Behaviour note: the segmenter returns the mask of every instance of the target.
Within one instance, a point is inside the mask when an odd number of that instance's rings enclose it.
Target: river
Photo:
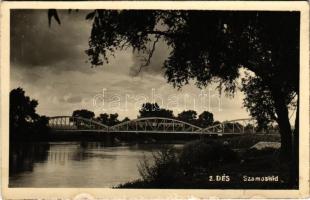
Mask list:
[[[51,142],[49,143],[20,143],[11,145],[10,156],[10,168],[9,187],[51,187],[56,188],[85,187],[108,187],[110,188],[114,186],[141,178],[138,171],[139,162],[145,159],[152,160],[152,153],[164,148],[164,144],[139,144],[116,146],[106,146],[102,143],[96,142]],[[177,148],[182,148],[183,144],[172,144]]]

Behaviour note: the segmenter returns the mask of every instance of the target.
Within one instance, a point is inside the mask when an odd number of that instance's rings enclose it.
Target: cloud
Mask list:
[[[70,14],[66,11],[58,11],[62,22],[61,26],[53,22],[51,27],[48,26],[47,10],[13,10],[11,14],[11,63],[30,70],[34,68],[47,66],[55,72],[58,72],[66,70],[73,70],[92,71],[88,68],[81,68],[81,63],[85,63],[87,61],[87,57],[84,51],[87,47],[89,37],[91,28],[91,23],[83,19],[87,11],[74,12]]]
[[[73,97],[69,96],[67,96],[63,97],[61,100],[60,98],[60,102],[65,103],[74,103],[72,104],[77,103],[81,103],[82,101],[82,97],[80,96],[71,96]]]
[[[109,64],[99,67],[91,68],[89,63],[86,63],[87,57],[83,50],[87,49],[92,23],[85,20],[85,16],[88,11],[81,11],[70,14],[65,11],[60,11],[61,25],[53,23],[49,29],[46,10],[14,10],[11,15],[11,88],[22,87],[30,97],[38,100],[39,104],[37,109],[38,113],[49,116],[70,115],[75,109],[86,109],[94,111],[97,115],[102,112],[113,113],[118,112],[121,118],[125,117],[136,118],[141,102],[136,103],[139,96],[144,95],[151,101],[153,88],[158,102],[162,97],[164,101],[164,107],[168,106],[168,98],[172,96],[179,97],[178,108],[173,108],[175,116],[184,109],[196,109],[199,114],[208,108],[194,107],[193,99],[197,98],[201,91],[192,82],[178,90],[169,85],[164,77],[163,61],[169,56],[170,50],[163,41],[159,41],[157,45],[149,66],[142,69],[142,73],[135,74],[141,63],[140,58],[130,50],[116,52],[115,58],[111,58]],[[242,107],[242,93],[238,92],[233,100],[223,97],[221,112],[213,101],[212,111],[216,120],[223,120],[248,117],[248,113]],[[108,100],[116,94],[120,96],[120,109],[113,109],[105,104],[105,108],[94,106],[93,99],[97,94],[102,94],[103,89],[108,89],[105,97]],[[188,97],[187,103],[183,101],[186,93]],[[126,94],[131,95],[126,103]]]

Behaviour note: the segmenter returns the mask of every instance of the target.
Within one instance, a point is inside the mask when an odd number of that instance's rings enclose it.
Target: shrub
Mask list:
[[[229,147],[216,142],[212,143],[208,143],[207,141],[196,141],[185,145],[185,146],[180,156],[180,163],[186,174],[191,174],[195,172],[198,168],[206,170],[210,170],[216,168],[217,168],[223,164],[233,163],[234,162],[238,162],[239,160],[238,154],[231,149]]]
[[[277,155],[279,150],[278,150],[274,148],[266,147],[267,148],[262,148],[264,149],[259,150],[255,148],[248,149],[244,154],[244,157],[247,158],[255,158],[265,156],[273,156]]]
[[[182,176],[182,173],[179,166],[177,155],[174,148],[167,147],[153,154],[153,158],[154,160],[155,161],[151,162],[145,158],[141,161],[138,167],[139,172],[143,180],[143,181],[148,182],[157,187],[168,185],[174,182],[174,181]]]
[[[181,152],[177,153],[175,149],[170,147],[167,147],[153,154],[153,161],[147,160],[145,157],[139,164],[138,169],[142,179],[140,182],[133,184],[133,186],[143,183],[151,187],[160,188],[168,187],[172,185],[175,186],[186,180],[191,180],[202,172],[204,173],[211,170],[215,169],[217,170],[230,163],[238,162],[239,160],[238,154],[227,146],[212,142],[212,143],[204,141],[197,141],[186,144]]]
[[[283,163],[279,158],[280,151],[277,149],[267,147],[260,150],[253,148],[247,150],[243,155],[243,160],[241,168],[254,171],[279,171],[279,172],[283,171],[283,172],[287,171],[286,166],[289,163]]]

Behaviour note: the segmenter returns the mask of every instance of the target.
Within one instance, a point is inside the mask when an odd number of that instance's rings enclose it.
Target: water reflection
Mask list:
[[[9,170],[10,177],[11,175],[26,171],[33,171],[33,169],[34,163],[38,162],[42,162],[46,160],[48,156],[48,152],[50,145],[47,143],[11,143],[10,146]]]
[[[9,186],[12,187],[110,187],[133,180],[140,178],[137,167],[138,163],[145,157],[152,159],[152,152],[162,149],[164,145],[154,144],[141,144],[118,146],[105,146],[104,143],[96,142],[57,142],[53,143],[39,143],[17,144],[11,145],[10,150],[10,173]],[[183,145],[175,145],[180,148]]]

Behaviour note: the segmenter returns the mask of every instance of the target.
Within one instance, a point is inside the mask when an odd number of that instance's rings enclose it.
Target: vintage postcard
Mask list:
[[[4,199],[193,199],[219,198],[309,198],[309,5],[304,2],[139,2],[114,1],[110,2],[2,2],[1,7],[1,105],[2,194]]]

